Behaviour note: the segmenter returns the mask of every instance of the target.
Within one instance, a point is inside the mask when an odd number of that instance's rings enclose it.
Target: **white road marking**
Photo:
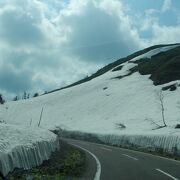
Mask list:
[[[97,170],[95,175],[94,180],[100,180],[101,170],[101,164],[98,158],[92,153],[88,150],[77,145],[72,143],[72,145],[73,145],[89,153],[96,161],[97,166]]]
[[[113,151],[111,149],[103,147],[100,148],[108,151]]]
[[[158,158],[170,161],[177,163],[180,163],[180,161],[174,160],[176,159],[171,159],[164,157],[156,155],[154,155],[152,154],[139,151],[132,150],[124,148],[122,148],[115,146],[109,145],[101,144],[90,142],[87,143],[87,142],[84,144],[88,145],[88,143],[93,144],[97,146],[102,146],[114,149],[132,152],[139,154],[143,154],[147,156],[152,156],[150,157]],[[73,139],[73,141],[77,141],[78,143],[78,141],[83,142],[83,141]]]
[[[180,180],[167,173],[159,169],[155,169],[158,171],[164,174],[174,180]]]
[[[150,156],[155,158],[159,158],[165,160],[171,161],[176,163],[180,163],[180,161],[173,159],[168,158],[157,155],[155,155],[145,152],[137,151],[130,149],[123,148],[115,146],[102,144],[94,143],[91,142],[91,144],[97,145],[98,146],[102,146],[114,149],[126,151],[133,152],[139,154],[143,154],[147,156]]]
[[[134,157],[130,156],[126,154],[122,154],[122,155],[132,159],[137,161],[138,159]]]

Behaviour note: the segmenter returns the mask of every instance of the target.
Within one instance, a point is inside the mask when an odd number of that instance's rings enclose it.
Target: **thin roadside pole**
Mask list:
[[[43,111],[44,107],[42,107],[42,108],[39,121],[38,126],[39,127],[41,123]]]

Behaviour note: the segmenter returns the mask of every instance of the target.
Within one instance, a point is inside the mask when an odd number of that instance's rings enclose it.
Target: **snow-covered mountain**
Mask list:
[[[69,86],[35,98],[13,102],[9,102],[0,107],[0,118],[7,123],[25,127],[36,128],[39,122],[39,119],[42,108],[44,109],[42,116],[41,128],[48,129],[54,129],[57,127],[72,131],[78,131],[96,134],[113,135],[120,137],[125,135],[130,136],[155,136],[168,138],[168,148],[172,148],[175,146],[180,151],[180,129],[174,127],[180,123],[180,107],[177,106],[180,99],[180,45],[176,45],[160,46],[151,47],[133,54],[108,65],[100,70],[95,74]],[[168,127],[157,128],[163,125],[160,103],[158,94],[162,92],[163,98],[165,121]],[[155,139],[156,142],[160,142]]]
[[[168,89],[169,85],[174,85],[176,90],[174,91],[167,90],[163,91],[165,111],[165,118],[168,128],[157,130],[157,132],[172,133],[179,133],[179,130],[175,130],[174,128],[180,121],[180,110],[177,106],[178,101],[180,101],[180,87],[178,86],[180,83],[180,79],[168,82],[167,83],[155,86],[153,80],[150,79],[154,72],[148,75],[141,75],[139,72],[137,67],[141,67],[144,62],[146,62],[145,67],[150,69],[152,65],[149,62],[154,61],[155,57],[162,57],[167,54],[171,54],[170,52],[175,50],[179,52],[178,56],[180,56],[180,47],[177,45],[172,45],[153,49],[118,65],[100,76],[81,84],[54,92],[49,94],[26,100],[8,103],[1,109],[2,119],[9,123],[18,125],[29,126],[31,120],[32,118],[32,126],[36,127],[38,123],[40,114],[42,107],[44,108],[41,125],[42,128],[52,129],[59,126],[68,130],[77,130],[85,132],[97,133],[131,133],[150,132],[155,133],[152,129],[156,128],[155,123],[162,125],[161,108],[160,110],[157,94],[161,89]],[[119,122],[127,126],[122,130],[116,127]],[[160,66],[165,66],[166,61]],[[169,69],[169,74],[171,73]]]

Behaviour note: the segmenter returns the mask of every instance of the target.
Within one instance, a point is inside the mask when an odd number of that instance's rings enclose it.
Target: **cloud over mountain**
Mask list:
[[[0,85],[0,90],[11,98],[16,94],[20,94],[24,91],[32,92],[48,90],[68,84],[93,72],[98,68],[114,60],[146,46],[158,43],[170,43],[177,42],[180,28],[178,24],[171,26],[162,23],[163,14],[167,10],[177,15],[178,12],[173,8],[173,4],[168,1],[161,1],[161,7],[152,9],[145,8],[146,12],[152,12],[145,15],[141,12],[135,11],[132,16],[133,10],[131,4],[123,0],[103,0],[99,1],[95,0],[85,0],[53,1],[47,0],[43,1],[37,0],[5,0],[0,2]]]

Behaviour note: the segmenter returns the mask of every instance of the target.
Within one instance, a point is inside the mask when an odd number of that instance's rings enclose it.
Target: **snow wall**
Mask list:
[[[5,153],[1,152],[0,155],[0,170],[3,174],[5,176],[10,172],[11,172],[16,168],[30,169],[31,168],[40,165],[44,160],[48,160],[50,157],[51,153],[58,149],[59,149],[59,139],[58,137],[55,139],[50,140],[52,141],[42,141],[34,143],[32,147],[18,146],[8,153]]]
[[[98,137],[103,143],[113,145],[125,147],[130,148],[132,147],[137,148],[142,148],[153,151],[160,151],[176,155],[180,155],[180,137],[178,136],[170,135],[172,136],[164,135],[98,135]]]
[[[142,149],[152,151],[159,151],[160,153],[165,152],[169,154],[178,155],[180,155],[180,137],[179,135],[175,135],[155,134],[138,134],[140,135],[134,134],[113,134],[109,135],[103,134],[95,134],[82,132],[76,131],[72,131],[60,130],[59,135],[64,137],[77,139],[90,141],[92,142],[103,143],[109,145],[113,145],[115,146],[136,149]]]

